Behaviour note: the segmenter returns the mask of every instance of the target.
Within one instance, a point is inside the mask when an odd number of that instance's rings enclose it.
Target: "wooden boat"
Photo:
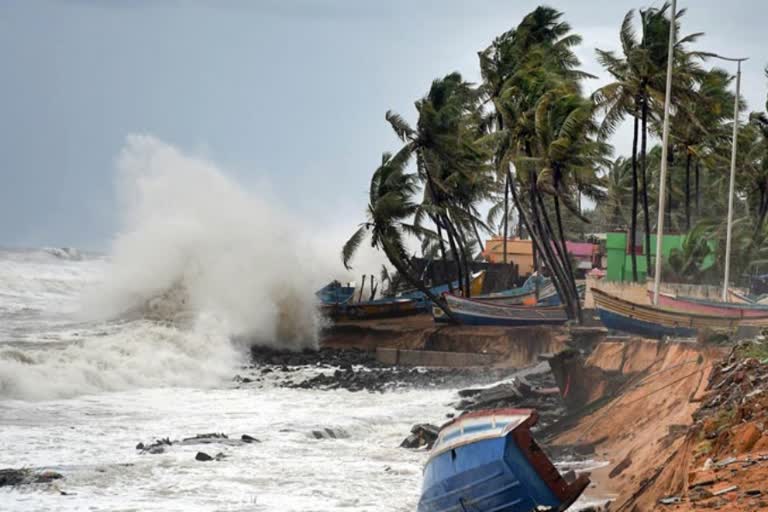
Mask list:
[[[484,271],[473,273],[470,283],[470,291],[472,295],[480,295],[483,289],[486,272]],[[451,283],[451,288],[447,283],[430,288],[430,292],[437,296],[447,292],[452,288],[456,289],[460,288],[458,280],[456,280]],[[397,297],[402,298],[420,300],[427,300],[426,294],[418,290],[413,290],[411,291],[402,293]]]
[[[354,294],[355,288],[350,286],[343,286],[339,281],[333,281],[316,292],[316,295],[322,304],[340,304],[348,302],[351,300]]]
[[[748,318],[759,319],[768,316],[768,305],[758,304],[730,303],[689,297],[679,296],[670,293],[660,292],[658,304],[663,307],[679,311],[690,312],[699,314],[719,316],[728,318],[743,319]],[[648,290],[649,297],[653,297],[654,291]]]
[[[548,307],[544,306],[518,306],[502,305],[475,299],[468,299],[448,294],[444,294],[448,307],[453,314],[462,324],[473,325],[519,326],[528,325],[561,324],[566,322],[568,318],[564,308],[557,306]],[[438,306],[432,306],[433,316],[436,322],[446,322],[450,320]]]
[[[536,443],[529,430],[539,418],[535,411],[523,409],[497,409],[468,413],[442,426],[425,467],[421,495],[416,512],[456,512],[467,511],[490,512],[529,512],[537,510],[564,511],[577,499],[589,484],[589,478],[583,475],[569,485]]]
[[[424,313],[428,311],[427,302],[411,299],[390,298],[357,303],[327,304],[321,305],[321,310],[323,314],[336,321],[343,320],[362,320],[400,317]]]
[[[754,326],[767,325],[768,316],[742,319],[711,315],[706,315],[661,308],[656,306],[636,303],[622,299],[593,287],[592,292],[596,308],[602,322],[607,328],[657,338],[668,336],[690,337],[695,335],[699,329],[705,328],[714,329],[735,329],[742,325],[750,325]]]
[[[544,279],[538,291],[539,295],[537,300],[535,289],[527,291],[525,295],[505,295],[505,291],[497,294],[492,294],[472,297],[476,299],[504,305],[524,305],[531,306],[535,305],[544,306],[557,306],[563,303],[553,283],[548,279]],[[586,283],[577,283],[577,291],[579,295],[583,300],[586,289]]]

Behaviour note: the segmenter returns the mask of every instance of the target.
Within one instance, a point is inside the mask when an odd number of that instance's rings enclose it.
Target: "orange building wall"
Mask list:
[[[525,275],[533,273],[533,250],[531,240],[507,239],[507,262],[512,263],[518,266],[518,271],[520,275]],[[485,248],[483,255],[487,261],[494,263],[503,263],[503,237],[494,237],[486,241]]]

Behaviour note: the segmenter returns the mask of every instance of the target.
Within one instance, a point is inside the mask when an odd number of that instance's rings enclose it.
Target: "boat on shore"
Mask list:
[[[766,325],[768,325],[768,305],[758,304],[737,303],[716,301],[705,299],[681,296],[665,292],[660,292],[658,304],[663,307],[679,311],[690,312],[699,314],[721,316],[728,318],[743,319],[748,318],[757,320],[761,319],[766,319]],[[648,290],[649,297],[653,297],[653,291]]]
[[[316,292],[315,294],[322,304],[342,304],[351,301],[356,287],[343,285],[338,281],[333,281]]]
[[[444,297],[450,311],[460,323],[467,325],[523,326],[538,325],[555,325],[565,323],[568,319],[565,309],[560,306],[525,306],[507,305],[476,299],[469,299],[445,293]],[[436,322],[450,322],[448,317],[438,306],[432,306],[433,316]]]
[[[335,321],[366,320],[373,319],[396,318],[428,312],[428,302],[413,299],[393,298],[386,298],[373,301],[359,302],[358,303],[350,302],[338,304],[325,304],[321,305],[321,313]]]
[[[529,512],[537,510],[565,511],[578,498],[590,482],[587,476],[581,476],[570,484],[563,478],[532,437],[530,429],[538,420],[537,412],[527,409],[495,409],[466,414],[448,423],[441,428],[424,470],[422,493],[416,512],[474,511],[481,512]]]
[[[470,286],[470,291],[473,296],[481,294],[484,284],[486,272],[484,271],[475,272],[471,277]],[[449,287],[448,283],[432,287],[429,289],[432,294],[439,296],[450,291],[452,289],[457,289],[461,288],[458,280],[454,280]],[[413,291],[404,292],[398,295],[397,298],[418,300],[425,301],[429,300],[425,294],[419,290],[411,290]]]
[[[665,336],[688,337],[695,336],[699,329],[732,330],[742,326],[759,326],[768,325],[768,313],[764,316],[751,318],[731,318],[720,315],[708,315],[662,308],[648,304],[640,304],[623,299],[607,293],[597,288],[591,290],[600,319],[607,328],[650,337],[661,338]]]

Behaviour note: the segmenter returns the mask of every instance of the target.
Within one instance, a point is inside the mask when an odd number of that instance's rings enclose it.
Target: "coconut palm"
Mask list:
[[[583,112],[557,96],[556,91],[570,99],[580,96],[579,79],[590,76],[578,70],[579,62],[572,49],[582,41],[563,20],[563,14],[551,8],[539,7],[527,15],[517,27],[501,35],[485,50],[479,54],[484,83],[481,89],[485,98],[494,108],[491,125],[495,128],[496,149],[494,161],[497,178],[506,181],[501,190],[509,190],[520,221],[531,236],[534,246],[534,263],[541,259],[551,273],[554,283],[565,303],[571,318],[579,316],[579,307],[569,261],[563,249],[564,239],[561,220],[556,220],[556,229],[542,194],[549,194],[577,214],[574,200],[575,181],[570,175],[570,167],[564,166],[546,171],[549,157],[556,156],[559,146],[575,143],[557,138],[567,132],[578,133]],[[539,175],[544,171],[544,178],[539,187]],[[515,174],[511,173],[510,164],[515,164]],[[566,126],[558,124],[569,119]]]
[[[350,269],[350,263],[355,253],[365,239],[369,238],[372,247],[383,251],[400,276],[422,292],[432,301],[444,310],[449,317],[453,318],[452,314],[445,306],[443,300],[432,293],[416,275],[406,248],[405,237],[410,234],[418,237],[435,236],[433,232],[409,222],[420,207],[412,200],[418,189],[417,175],[406,172],[409,151],[402,151],[395,155],[384,153],[380,165],[373,174],[369,190],[369,202],[366,212],[367,218],[344,245],[342,249],[342,261],[346,268]]]
[[[444,234],[457,269],[457,274],[466,296],[470,293],[470,271],[469,266],[472,236],[482,246],[479,229],[488,230],[477,208],[478,202],[489,197],[493,186],[492,169],[489,165],[490,149],[482,138],[482,115],[478,92],[457,73],[452,73],[443,78],[435,80],[426,96],[416,102],[418,121],[415,130],[399,115],[389,111],[386,116],[396,134],[406,144],[400,152],[408,159],[415,156],[418,177],[423,184],[424,196],[415,213],[414,225],[419,227],[428,217],[436,227],[438,241],[445,260],[446,252]]]
[[[630,233],[630,245],[635,248],[637,227],[639,179],[642,183],[643,214],[646,247],[650,247],[650,214],[648,200],[647,146],[648,124],[661,110],[664,102],[668,43],[670,21],[667,16],[670,4],[666,3],[660,8],[651,8],[639,11],[641,33],[639,38],[633,27],[636,11],[630,10],[625,16],[620,31],[622,55],[618,56],[614,52],[597,49],[598,60],[615,80],[594,93],[595,102],[606,112],[601,128],[605,136],[611,133],[628,114],[633,118],[632,165],[633,172],[632,189],[632,209]],[[701,52],[688,52],[685,45],[696,41],[703,33],[695,33],[676,39],[672,94],[675,101],[692,97],[692,85],[702,74],[696,62],[709,54]],[[638,280],[636,254],[632,251],[633,280]],[[685,12],[683,8],[676,14],[676,25]],[[650,252],[646,250],[646,265],[650,269]],[[638,141],[641,143],[638,168]]]

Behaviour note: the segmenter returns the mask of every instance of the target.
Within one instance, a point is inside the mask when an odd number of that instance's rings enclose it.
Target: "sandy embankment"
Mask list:
[[[596,459],[607,461],[608,465],[592,472],[592,481],[596,485],[587,492],[597,496],[609,496],[615,498],[610,510],[657,511],[656,496],[640,501],[635,496],[666,467],[676,461],[674,455],[686,439],[686,434],[693,421],[692,415],[699,407],[713,367],[723,356],[723,350],[716,347],[706,347],[692,343],[676,343],[666,344],[651,340],[633,339],[628,341],[600,343],[586,361],[587,365],[602,369],[609,375],[621,375],[625,380],[621,387],[597,409],[581,418],[553,440],[555,445],[594,445]],[[597,388],[603,384],[596,382]]]

